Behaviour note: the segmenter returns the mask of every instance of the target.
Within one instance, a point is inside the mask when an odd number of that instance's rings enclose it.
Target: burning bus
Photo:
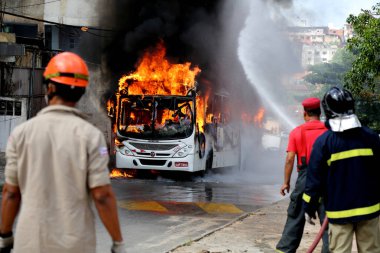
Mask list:
[[[213,93],[212,100],[209,92],[201,92],[195,78],[202,71],[197,67],[191,67],[191,63],[177,64],[171,64],[165,57],[165,48],[161,42],[153,52],[146,52],[140,62],[136,72],[122,77],[119,81],[119,87],[113,99],[109,100],[107,105],[108,113],[113,121],[113,128],[115,135],[115,160],[117,169],[158,170],[195,172],[213,168],[238,166],[240,157],[240,141],[239,128],[232,126],[227,109],[228,93]]]

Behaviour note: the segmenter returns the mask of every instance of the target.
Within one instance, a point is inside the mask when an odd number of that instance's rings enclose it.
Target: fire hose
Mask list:
[[[312,253],[318,244],[323,235],[323,234],[326,229],[328,224],[328,219],[326,215],[324,219],[324,220],[318,233],[316,237],[311,245],[307,251],[307,253]]]

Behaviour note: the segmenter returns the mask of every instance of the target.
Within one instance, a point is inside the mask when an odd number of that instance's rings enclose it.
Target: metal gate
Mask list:
[[[27,98],[17,98],[0,97],[0,152],[5,152],[7,141],[10,134],[13,129],[18,125],[23,122],[27,120]]]

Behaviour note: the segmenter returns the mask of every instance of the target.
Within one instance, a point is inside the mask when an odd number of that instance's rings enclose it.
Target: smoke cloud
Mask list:
[[[260,106],[270,108],[269,113],[273,114],[281,123],[289,119],[281,118],[282,112],[275,109],[283,107],[282,99],[285,93],[282,88],[283,78],[299,68],[295,54],[284,34],[284,28],[287,24],[285,11],[293,6],[292,0],[284,0],[253,1],[245,0],[233,1],[211,0],[183,0],[179,1],[171,0],[120,0],[113,6],[106,6],[102,21],[104,27],[113,27],[116,31],[108,41],[107,45],[104,49],[104,60],[108,75],[104,78],[109,85],[110,92],[114,92],[117,85],[117,81],[122,75],[135,70],[139,58],[147,48],[154,47],[159,40],[163,40],[167,49],[167,55],[173,63],[189,62],[200,67],[202,71],[199,79],[211,84],[214,91],[225,90],[231,94],[230,110],[236,122],[240,120],[242,112],[256,113]],[[278,167],[282,162],[284,153],[275,153],[272,158],[265,154],[261,147],[261,130],[257,130],[251,124],[252,128],[246,128],[242,134],[243,144],[243,167],[247,170],[255,173],[251,175],[257,179],[261,176],[268,176],[268,167]],[[274,107],[268,104],[270,100],[275,101],[279,104]],[[266,94],[272,95],[269,99],[259,89],[264,89]],[[282,169],[278,168],[278,175],[282,176]]]

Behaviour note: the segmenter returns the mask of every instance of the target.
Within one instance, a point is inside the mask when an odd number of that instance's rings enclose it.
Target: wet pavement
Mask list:
[[[160,177],[153,179],[112,179],[112,185],[117,197],[123,232],[129,253],[137,252],[148,253],[166,252],[181,244],[188,242],[233,220],[240,216],[282,199],[278,192],[280,185],[272,179],[265,183],[259,184],[252,183],[251,175],[258,177],[258,173],[243,171],[231,171],[223,173],[212,173],[202,177],[196,177],[189,180],[177,180]],[[110,241],[102,225],[98,222],[98,253],[108,251]]]
[[[154,253],[167,252],[179,245],[189,244],[201,236],[216,230],[230,223],[238,218],[265,207],[271,206],[271,204],[283,198],[279,193],[283,172],[281,164],[281,153],[270,153],[269,159],[262,160],[256,159],[245,161],[243,170],[233,170],[215,171],[204,176],[182,176],[170,177],[158,175],[152,178],[113,179],[112,183],[118,202],[119,214],[122,230],[129,253],[137,252],[142,253]],[[97,253],[110,251],[111,239],[97,217]]]

